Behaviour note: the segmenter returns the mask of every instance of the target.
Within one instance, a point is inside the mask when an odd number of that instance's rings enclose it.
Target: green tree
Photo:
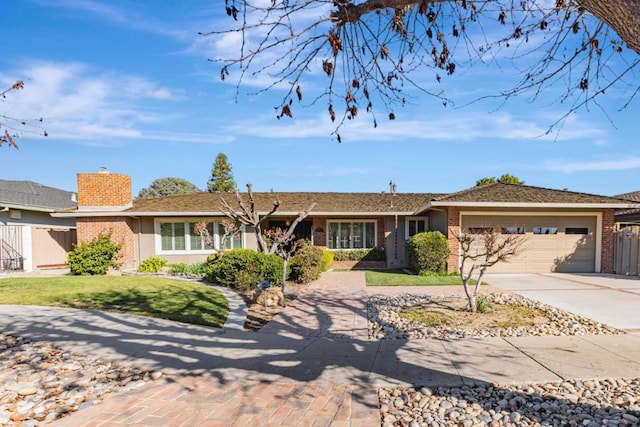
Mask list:
[[[476,64],[491,64],[515,76],[516,80],[505,79],[507,86],[485,96],[508,99],[520,94],[531,94],[535,100],[547,89],[553,89],[558,103],[562,103],[566,112],[549,127],[559,126],[578,109],[588,109],[596,97],[606,94],[615,99],[618,93],[614,86],[624,93],[618,101],[622,109],[639,93],[640,85],[635,73],[640,67],[640,3],[636,0],[473,0],[333,0],[286,1],[224,0],[224,12],[233,20],[228,27],[203,34],[222,38],[240,33],[243,40],[232,57],[220,58],[222,79],[237,78],[238,86],[247,78],[253,82],[258,75],[269,78],[264,89],[285,89],[275,102],[279,117],[292,117],[298,105],[323,105],[329,117],[338,127],[367,111],[375,127],[382,115],[393,121],[396,117],[396,107],[405,105],[415,89],[448,107],[453,101],[444,91],[443,82]],[[324,74],[326,78],[320,91],[312,87],[319,81],[309,77]],[[318,102],[324,96],[326,103]]]
[[[195,185],[185,179],[172,177],[167,177],[154,180],[149,187],[141,189],[137,197],[137,199],[158,197],[171,195],[196,193],[201,191]]]
[[[494,177],[486,177],[476,180],[476,186],[480,186],[496,182],[504,183],[509,184],[523,185],[526,183],[515,176],[511,175],[512,174],[505,173],[498,178]]]
[[[234,191],[236,184],[233,177],[231,166],[225,153],[219,153],[216,158],[212,168],[211,177],[207,184],[208,192],[215,192],[228,193]]]

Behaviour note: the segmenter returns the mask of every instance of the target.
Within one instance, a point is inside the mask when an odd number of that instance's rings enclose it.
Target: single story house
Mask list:
[[[613,272],[614,212],[619,209],[628,209],[639,205],[617,198],[521,185],[504,184],[499,182],[450,194],[428,193],[388,193],[276,192],[254,193],[256,208],[261,214],[269,213],[275,200],[280,200],[280,206],[269,222],[268,227],[286,225],[313,202],[317,204],[311,213],[297,228],[296,234],[330,250],[350,250],[381,247],[385,255],[384,267],[406,267],[405,242],[410,236],[421,231],[436,230],[447,236],[452,252],[448,265],[449,270],[456,270],[459,264],[458,243],[455,237],[462,231],[490,228],[505,234],[523,234],[526,240],[524,250],[509,262],[496,264],[491,270],[495,272]],[[236,207],[235,194],[201,193],[132,200],[130,176],[103,171],[78,174],[78,208],[57,211],[54,217],[76,219],[79,241],[89,240],[103,230],[111,230],[115,239],[123,244],[123,268],[135,268],[149,256],[164,257],[171,263],[203,261],[211,251],[193,231],[195,223],[202,220],[210,221],[210,232],[218,241],[224,232],[221,223],[225,218],[220,198],[224,197],[230,206]],[[254,231],[245,229],[226,244],[228,248],[257,248]]]
[[[62,209],[73,209],[77,207],[76,194],[30,181],[0,180],[0,273],[11,272],[29,272],[47,269],[65,267],[68,252],[76,241],[75,221],[73,217],[55,218],[50,215],[54,211]]]

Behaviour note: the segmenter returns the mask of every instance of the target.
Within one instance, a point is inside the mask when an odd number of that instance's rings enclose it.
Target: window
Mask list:
[[[534,227],[533,230],[533,234],[556,235],[557,233],[557,227]]]
[[[466,231],[470,234],[479,234],[492,233],[493,231],[493,227],[468,227]]]
[[[407,240],[414,235],[420,233],[427,231],[428,227],[428,218],[424,217],[425,218],[413,217],[411,218],[406,218],[406,238]]]
[[[589,234],[588,229],[588,227],[569,227],[565,228],[565,234],[570,235],[585,235]]]
[[[197,222],[163,222],[159,224],[160,245],[160,252],[210,252],[213,250],[193,231]],[[224,226],[218,222],[210,222],[207,226],[210,235],[213,239],[216,248],[219,248],[224,234]],[[224,249],[242,248],[242,236],[240,232],[234,236],[227,239]]]
[[[328,222],[328,236],[327,247],[330,249],[351,249],[372,248],[376,246],[375,222],[370,221],[364,222]]]
[[[504,234],[523,234],[527,233],[525,227],[517,227],[514,226],[510,227],[502,227],[501,229],[501,233]]]

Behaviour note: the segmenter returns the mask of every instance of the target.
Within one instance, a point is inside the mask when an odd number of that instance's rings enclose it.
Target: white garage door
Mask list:
[[[525,243],[519,255],[512,257],[509,261],[496,264],[488,271],[495,272],[511,273],[524,272],[595,272],[596,216],[484,216],[462,214],[462,230],[490,228],[500,233],[516,233],[525,235]]]

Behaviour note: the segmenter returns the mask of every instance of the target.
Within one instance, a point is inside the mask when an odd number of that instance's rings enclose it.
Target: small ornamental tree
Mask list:
[[[285,294],[285,290],[287,275],[288,262],[301,245],[301,240],[296,239],[295,234],[290,234],[278,227],[273,229],[268,230],[265,232],[265,236],[270,243],[272,252],[279,256],[283,259],[282,284],[282,289],[283,297]]]
[[[38,129],[33,124],[34,120],[29,120],[13,117],[0,113],[0,148],[4,145],[18,149],[16,141],[18,134],[16,127],[26,128],[29,133],[38,133],[47,138],[48,134],[47,131]],[[3,90],[0,90],[0,101],[7,99],[7,94],[12,91],[19,91],[24,89],[24,81],[18,80],[9,87]],[[36,120],[42,122],[42,117]]]
[[[81,243],[68,253],[68,262],[70,269],[72,275],[104,275],[110,267],[116,269],[122,265],[116,261],[118,253],[121,249],[121,244],[116,243],[111,240],[112,231],[98,233],[100,234],[90,241]]]
[[[206,185],[209,192],[215,192],[226,193],[233,192],[236,186],[232,173],[231,165],[228,162],[227,156],[223,153],[219,153],[216,158],[212,168],[211,177]]]
[[[489,227],[482,227],[478,234],[466,233],[456,236],[459,246],[460,263],[459,269],[465,293],[468,299],[470,311],[475,313],[477,309],[477,298],[481,284],[482,277],[488,268],[498,263],[507,261],[512,257],[519,254],[525,242],[525,235],[513,234],[500,234]],[[469,286],[470,281],[477,272],[476,284],[473,293]]]
[[[426,272],[441,272],[445,271],[450,252],[447,239],[440,231],[430,231],[416,234],[409,239],[406,246],[409,264],[413,270],[419,273]]]

